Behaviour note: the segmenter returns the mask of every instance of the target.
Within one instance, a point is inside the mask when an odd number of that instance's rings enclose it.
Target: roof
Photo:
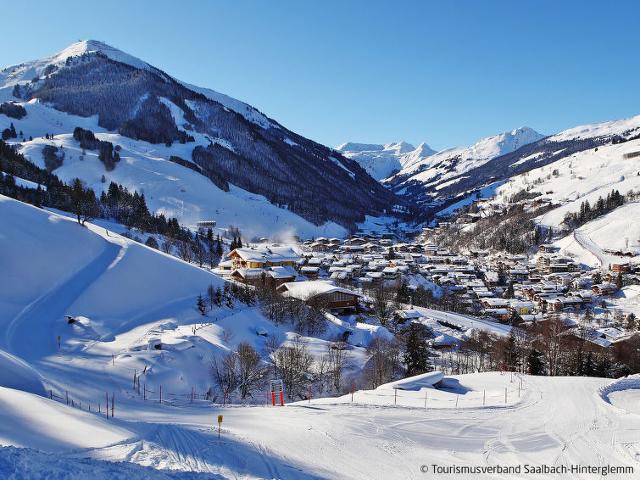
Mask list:
[[[228,255],[236,254],[246,261],[261,262],[281,262],[290,261],[295,262],[299,260],[300,256],[292,247],[278,247],[260,246],[255,248],[236,248]]]
[[[339,287],[329,281],[321,280],[315,280],[311,281],[289,282],[282,284],[278,289],[284,296],[294,298],[305,301],[310,299],[318,295],[334,293],[338,292],[359,297],[362,296],[358,293],[345,288]]]
[[[294,278],[297,276],[295,271],[291,267],[279,266],[273,266],[275,267],[270,267],[270,269],[267,273],[269,276],[275,279],[290,278]]]
[[[237,269],[233,271],[231,275],[239,275],[243,278],[247,279],[252,278],[260,278],[265,272],[265,270],[258,268],[240,268],[242,269]]]

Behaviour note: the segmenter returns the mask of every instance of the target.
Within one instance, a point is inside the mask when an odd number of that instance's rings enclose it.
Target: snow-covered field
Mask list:
[[[0,196],[0,259],[5,281],[0,291],[0,419],[0,445],[33,449],[0,448],[0,478],[273,478],[395,479],[422,478],[421,464],[481,466],[530,464],[639,466],[640,458],[640,416],[632,410],[638,392],[636,383],[608,388],[612,380],[592,378],[549,378],[490,373],[446,377],[436,389],[423,378],[404,384],[401,391],[388,384],[375,390],[361,390],[336,398],[316,398],[279,407],[264,406],[260,397],[252,405],[223,407],[200,398],[209,381],[208,361],[245,340],[261,351],[265,349],[265,334],[289,342],[293,333],[267,322],[255,307],[218,308],[203,317],[195,310],[195,297],[209,285],[222,285],[217,276],[89,223],[85,229],[69,218]],[[493,329],[495,334],[508,334],[508,327],[474,318],[423,309],[427,322],[447,321],[463,332],[471,328]],[[354,327],[363,343],[384,332],[334,321],[323,338],[307,338],[311,353],[326,351],[326,340]],[[352,346],[350,353],[356,369],[367,359],[363,347]],[[143,375],[147,399],[132,389],[133,373]],[[105,418],[105,394],[115,397],[115,418]],[[217,431],[217,415],[223,415],[221,433]],[[191,402],[189,395],[192,387],[199,396]],[[159,402],[159,386],[164,386],[163,403]],[[75,321],[68,324],[64,315],[74,315]],[[584,478],[565,475],[545,478]],[[488,473],[476,478],[497,478]]]
[[[387,391],[387,403],[371,404],[367,392],[356,392],[352,403],[350,395],[337,399],[321,399],[280,407],[216,407],[200,404],[178,408],[143,402],[126,401],[120,405],[117,418],[109,420],[28,394],[0,388],[0,398],[4,408],[17,408],[10,430],[2,423],[0,438],[3,444],[27,446],[66,457],[131,462],[163,469],[212,473],[217,478],[424,478],[420,465],[517,465],[521,464],[638,466],[640,459],[640,416],[618,409],[624,396],[638,391],[617,392],[614,406],[598,395],[598,389],[612,381],[592,378],[554,378],[524,377],[520,399],[514,389],[520,383],[517,377],[512,384],[509,375],[491,374],[473,374],[450,378],[454,386],[445,390],[430,390],[424,408],[424,392],[399,392],[401,396],[416,395],[414,405],[393,404],[393,391]],[[15,450],[0,450],[0,472],[15,465]],[[480,396],[483,389],[487,389],[487,406],[466,399]],[[224,415],[220,439],[213,427],[218,414]],[[499,406],[505,386],[514,398]],[[59,463],[41,460],[43,469],[60,468]],[[579,475],[533,477],[536,478],[585,478]],[[102,464],[97,471],[112,470]],[[76,461],[69,463],[69,470],[75,469]],[[477,478],[497,478],[480,474]]]

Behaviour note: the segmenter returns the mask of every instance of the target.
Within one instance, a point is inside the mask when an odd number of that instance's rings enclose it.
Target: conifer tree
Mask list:
[[[407,376],[412,376],[421,374],[432,370],[429,360],[429,353],[426,341],[425,327],[417,323],[412,323],[409,327],[406,337],[405,352],[403,357],[403,361],[407,369]]]
[[[199,294],[197,300],[196,305],[199,312],[204,316],[206,313],[206,305],[203,298],[201,294]]]

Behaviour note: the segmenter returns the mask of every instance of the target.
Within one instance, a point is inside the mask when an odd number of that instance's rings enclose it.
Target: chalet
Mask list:
[[[318,278],[320,270],[320,268],[316,266],[305,266],[300,269],[300,273],[309,279],[314,279]]]
[[[373,271],[369,271],[371,272],[366,272],[364,277],[371,279],[366,282],[367,283],[381,283],[384,279],[384,274],[381,272]]]
[[[237,281],[255,286],[266,282],[277,287],[282,284],[288,282],[293,282],[296,278],[296,273],[291,267],[274,266],[274,267],[264,268],[239,268],[234,270],[231,274],[231,278]]]
[[[481,301],[482,306],[486,309],[507,309],[509,306],[508,300],[505,299],[495,298],[488,297],[490,298],[482,298]]]
[[[254,248],[236,248],[227,255],[233,263],[234,268],[264,268],[274,266],[286,266],[293,267],[300,259],[300,255],[289,247],[262,246]]]
[[[532,313],[535,308],[535,304],[532,302],[526,301],[511,300],[509,303],[509,307],[512,311],[517,313],[522,316],[523,315],[528,315]]]
[[[231,260],[224,260],[226,261],[222,261],[218,264],[217,269],[224,274],[225,273],[230,273],[234,270],[233,267],[233,261]]]
[[[265,280],[266,276],[265,270],[261,268],[239,268],[233,270],[231,274],[231,278],[239,282],[248,284],[253,285],[257,285],[261,283]]]
[[[267,277],[270,282],[277,287],[284,283],[296,281],[295,280],[297,276],[295,271],[292,267],[286,266],[273,266],[268,269],[266,273]]]
[[[320,280],[311,280],[313,281],[292,282],[284,283],[276,290],[285,297],[294,298],[309,303],[317,303],[331,309],[355,309],[358,304],[358,299],[362,296],[356,292],[337,286],[331,282]]]
[[[611,265],[611,269],[613,272],[620,273],[626,273],[630,272],[631,269],[629,263],[615,263]]]
[[[506,308],[488,308],[483,311],[484,314],[492,317],[500,321],[508,321],[511,316],[511,311]]]
[[[413,310],[397,310],[394,314],[396,321],[401,324],[422,318],[423,316],[419,311]]]
[[[398,267],[394,267],[388,266],[383,269],[382,272],[386,280],[394,280],[399,278],[400,276],[400,272]]]
[[[592,285],[592,292],[597,295],[603,296],[607,296],[612,295],[617,291],[616,285],[611,283],[601,283],[603,284]]]

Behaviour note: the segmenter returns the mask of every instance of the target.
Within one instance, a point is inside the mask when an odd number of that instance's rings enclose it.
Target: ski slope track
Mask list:
[[[56,342],[52,322],[42,321],[48,318],[62,319],[75,300],[117,260],[123,248],[116,244],[105,242],[105,249],[98,257],[68,279],[32,303],[15,318],[9,325],[6,332],[6,343],[10,351],[26,360],[32,361],[55,352]]]

